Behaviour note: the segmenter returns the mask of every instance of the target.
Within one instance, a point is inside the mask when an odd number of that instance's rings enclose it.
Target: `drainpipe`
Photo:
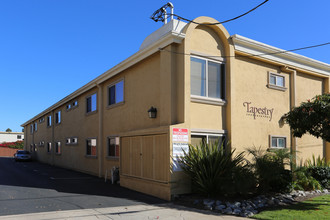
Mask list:
[[[51,147],[51,165],[54,165],[54,161],[55,147],[55,125],[54,121],[55,123],[54,116],[54,109],[51,113],[51,128],[52,132]]]
[[[98,84],[96,84],[96,85],[98,89],[98,105],[99,123],[98,146],[98,160],[99,164],[98,176],[101,177],[102,177],[103,165],[103,104],[103,94],[102,87]]]
[[[281,69],[281,71],[285,72],[290,73],[290,110],[296,107],[296,79],[297,71],[294,69],[290,67],[286,66],[282,66]],[[297,164],[297,148],[296,144],[297,138],[293,136],[291,129],[290,128],[291,144],[291,150],[293,157],[293,163],[296,164]]]

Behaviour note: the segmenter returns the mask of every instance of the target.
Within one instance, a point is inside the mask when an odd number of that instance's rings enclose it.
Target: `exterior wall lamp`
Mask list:
[[[148,111],[149,118],[156,118],[157,116],[157,109],[152,106]]]

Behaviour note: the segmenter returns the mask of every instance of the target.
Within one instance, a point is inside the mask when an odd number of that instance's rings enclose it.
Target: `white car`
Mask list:
[[[29,151],[21,150],[17,150],[17,151],[14,155],[15,162],[16,161],[30,161],[32,159],[31,155]]]

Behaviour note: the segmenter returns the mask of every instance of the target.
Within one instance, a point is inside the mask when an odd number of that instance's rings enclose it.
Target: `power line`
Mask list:
[[[240,15],[230,19],[224,21],[213,23],[202,23],[196,22],[192,20],[182,17],[176,14],[168,14],[168,16],[174,16],[178,18],[176,19],[182,20],[193,23],[199,25],[216,25],[226,23],[235,20],[244,16],[250,13],[258,8],[269,1],[270,0],[265,0],[265,1],[248,11],[243,14]],[[164,18],[160,19],[160,17],[163,17],[164,10],[166,10],[167,5],[164,5],[164,6],[156,11],[151,17],[151,18],[157,22],[158,21],[164,21]]]
[[[246,55],[228,56],[202,56],[200,57],[210,58],[214,58],[219,57],[223,58],[236,57],[260,57],[269,55],[280,54],[286,53],[294,51],[302,50],[307,49],[319,47],[323,46],[330,45],[330,42],[328,42],[324,43],[315,45],[298,48],[287,50],[280,51],[271,53],[266,53]],[[172,51],[161,48],[159,48],[160,51],[164,51],[176,54],[185,55],[190,56],[194,54],[190,54]]]

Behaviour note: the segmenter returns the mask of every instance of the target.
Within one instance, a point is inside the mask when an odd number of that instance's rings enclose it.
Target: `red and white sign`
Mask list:
[[[188,129],[180,128],[173,128],[173,133],[172,131],[173,136],[172,141],[175,142],[187,142],[189,141],[188,134]]]

